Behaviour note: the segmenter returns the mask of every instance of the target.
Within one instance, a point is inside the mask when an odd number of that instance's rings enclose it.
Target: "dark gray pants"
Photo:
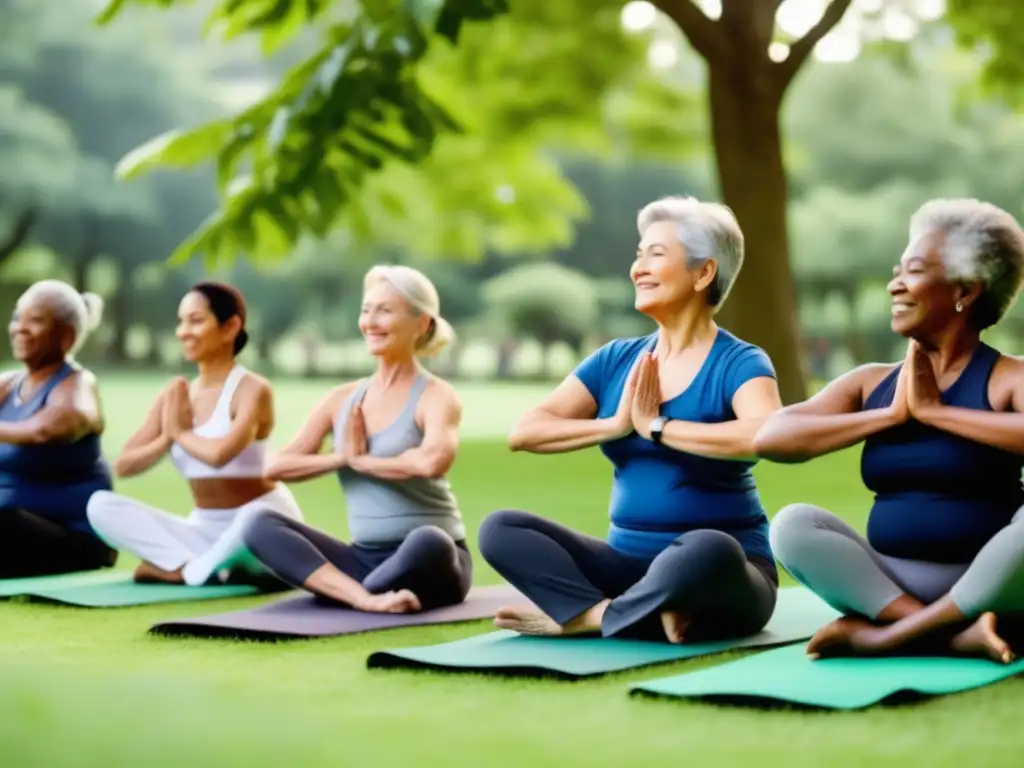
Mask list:
[[[402,542],[386,547],[371,547],[345,543],[301,522],[276,512],[267,511],[254,514],[242,535],[247,549],[268,569],[290,585],[301,588],[312,573],[327,563],[359,582],[372,594],[408,589],[416,595],[424,611],[459,603],[466,598],[472,583],[472,562],[470,553],[464,541],[455,542],[447,533],[435,526],[425,525],[410,532]]]
[[[666,641],[659,613],[674,610],[692,617],[687,639],[711,639],[749,635],[761,630],[773,614],[777,593],[773,565],[750,562],[736,539],[718,530],[697,530],[682,535],[650,562],[628,557],[601,540],[571,530],[549,520],[518,510],[502,510],[489,515],[481,525],[478,542],[481,554],[491,566],[553,620],[563,625],[605,599],[611,599],[602,622],[602,635]]]

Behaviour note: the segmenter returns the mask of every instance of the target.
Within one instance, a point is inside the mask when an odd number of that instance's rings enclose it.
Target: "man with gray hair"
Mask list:
[[[864,538],[834,514],[810,504],[793,504],[780,511],[771,524],[771,546],[782,565],[797,579],[847,616],[819,630],[807,648],[812,655],[895,653],[924,641],[937,651],[984,655],[1004,663],[1015,657],[1003,629],[1006,617],[1024,615],[1024,379],[1024,361],[999,352],[981,340],[980,333],[998,322],[1014,304],[1024,278],[1024,231],[1010,214],[990,204],[968,198],[925,202],[911,218],[908,244],[887,288],[892,298],[892,329],[910,341],[903,363],[864,365],[839,378],[809,400],[771,416],[754,442],[759,455],[772,460],[797,463],[863,442],[862,481],[875,495]]]

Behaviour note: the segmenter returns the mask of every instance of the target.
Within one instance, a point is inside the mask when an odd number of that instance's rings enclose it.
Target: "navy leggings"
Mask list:
[[[288,584],[302,588],[310,575],[327,563],[359,582],[371,595],[406,589],[416,594],[424,611],[459,603],[466,598],[472,583],[472,562],[470,553],[464,541],[455,541],[437,526],[424,525],[411,531],[401,543],[385,547],[371,547],[346,543],[301,522],[275,512],[267,511],[256,514],[250,521],[243,535],[246,547],[263,565]]]
[[[0,513],[0,578],[12,578],[51,575],[111,567],[116,563],[117,553],[96,537],[86,532],[69,529],[43,517],[19,508],[1,508]]]
[[[518,510],[501,510],[486,517],[479,531],[479,550],[490,565],[554,621],[563,625],[605,599],[612,599],[602,620],[601,635],[665,641],[666,637],[660,621],[660,612],[669,610],[687,614],[692,621],[685,637],[695,640],[745,636],[760,631],[769,621],[775,606],[778,582],[774,564],[750,561],[733,536],[717,530],[695,530],[680,536],[650,562],[629,557],[601,540],[574,531],[552,521]]]

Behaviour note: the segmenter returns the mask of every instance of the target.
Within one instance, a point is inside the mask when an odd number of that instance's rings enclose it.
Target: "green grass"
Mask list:
[[[226,601],[107,610],[91,610],[18,603],[0,603],[0,764],[7,766],[165,766],[474,765],[548,765],[625,766],[627,762],[678,764],[861,766],[869,760],[928,766],[1019,765],[1021,740],[1016,731],[1024,686],[1019,680],[911,706],[854,713],[763,712],[692,703],[630,699],[626,694],[627,683],[719,663],[735,655],[696,660],[575,683],[500,679],[421,672],[366,670],[365,657],[374,649],[452,640],[488,630],[488,623],[389,631],[352,637],[274,644],[156,638],[144,632],[155,621],[259,604],[260,597]],[[516,415],[540,393],[533,387],[465,387],[467,437],[452,477],[471,531],[492,508],[524,507],[601,536],[605,529],[610,473],[597,451],[549,458],[508,454],[500,439]],[[770,511],[796,499],[822,504],[861,527],[869,499],[859,480],[856,453],[845,453],[801,467],[759,466],[757,476]],[[160,383],[153,378],[108,378],[104,394],[111,427],[105,441],[113,452],[142,414]],[[309,521],[338,534],[345,534],[340,493],[332,479],[295,487]],[[186,511],[188,490],[167,466],[121,485],[119,489],[155,504]],[[275,442],[285,439],[323,388],[291,383],[278,392],[279,427]],[[498,577],[477,558],[476,583],[495,583]]]

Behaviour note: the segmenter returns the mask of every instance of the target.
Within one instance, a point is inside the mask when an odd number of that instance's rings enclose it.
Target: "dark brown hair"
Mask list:
[[[239,316],[241,323],[241,328],[234,342],[233,352],[236,356],[243,350],[248,341],[248,334],[245,328],[246,320],[246,303],[242,293],[235,287],[225,283],[212,281],[205,281],[193,285],[189,292],[198,292],[205,297],[212,313],[220,325],[223,325],[234,316]]]

